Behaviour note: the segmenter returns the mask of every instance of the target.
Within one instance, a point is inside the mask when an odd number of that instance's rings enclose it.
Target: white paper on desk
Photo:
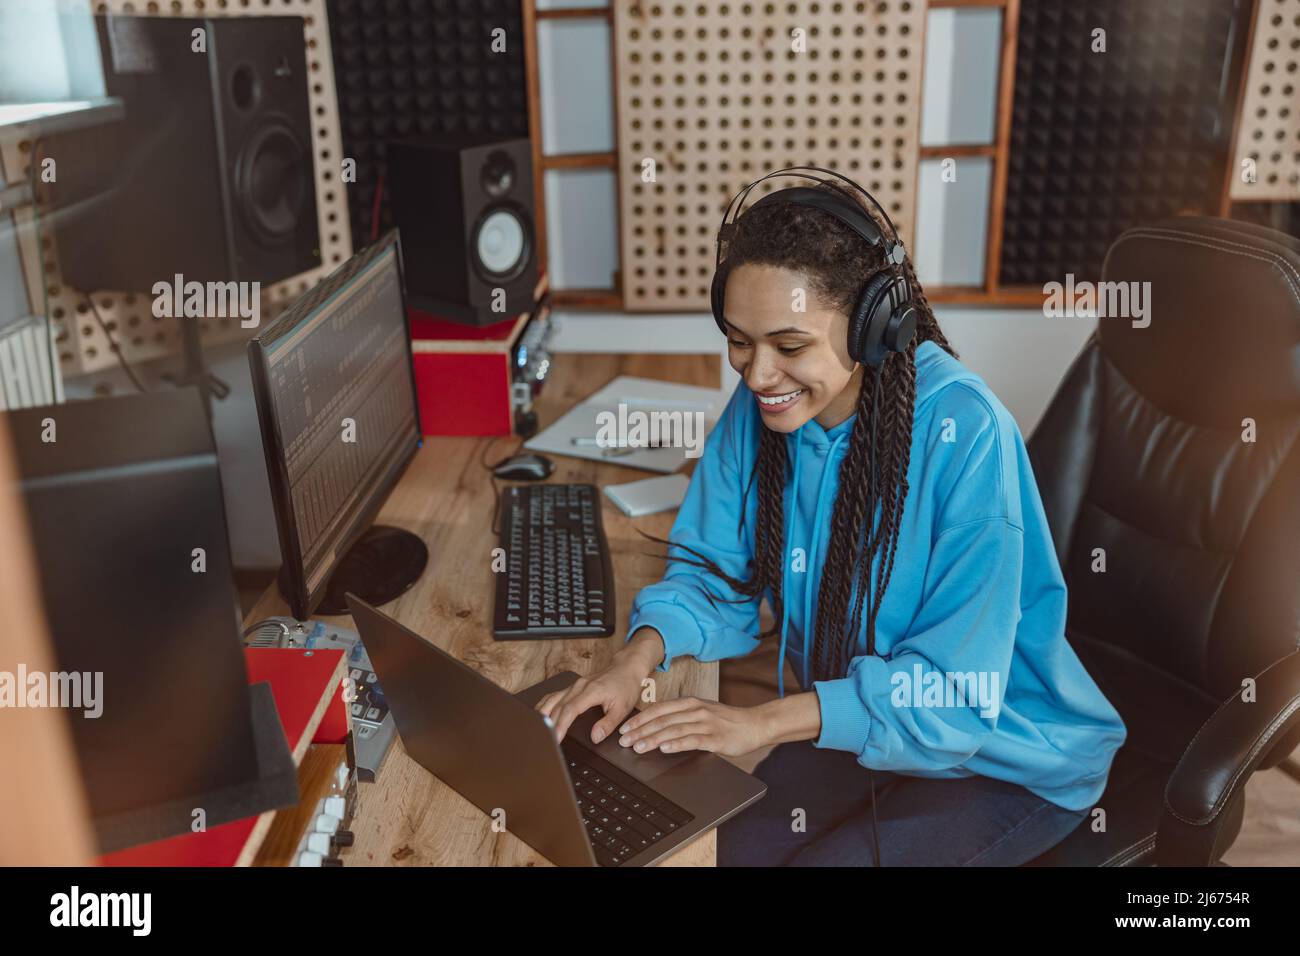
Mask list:
[[[599,434],[602,413],[612,414],[618,421],[620,401],[626,405],[626,413],[681,412],[692,417],[692,430],[699,419],[694,417],[697,412],[703,416],[703,433],[690,432],[687,436],[695,447],[694,453],[702,452],[704,439],[725,408],[727,397],[720,389],[697,387],[628,376],[620,376],[577,405],[549,427],[525,443],[527,449],[552,454],[565,455],[669,474],[676,471],[686,462],[689,449],[684,447],[614,449],[595,446],[574,446],[573,438],[595,438]]]
[[[641,517],[679,508],[689,487],[689,479],[683,474],[672,474],[604,487],[605,495],[628,517]]]

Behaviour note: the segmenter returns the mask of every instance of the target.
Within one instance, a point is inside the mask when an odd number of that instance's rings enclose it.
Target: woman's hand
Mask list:
[[[664,658],[664,644],[658,632],[650,628],[641,628],[616,656],[610,666],[589,677],[580,677],[566,689],[546,695],[534,707],[554,722],[557,740],[562,740],[575,719],[589,709],[598,706],[604,710],[604,716],[592,728],[592,742],[598,743],[608,737],[623,719],[633,710],[642,690],[643,681]]]
[[[621,745],[631,747],[638,752],[647,752],[656,748],[666,753],[701,750],[728,756],[739,756],[751,752],[772,742],[768,709],[760,707],[742,708],[690,697],[656,703],[637,713],[619,728]]]

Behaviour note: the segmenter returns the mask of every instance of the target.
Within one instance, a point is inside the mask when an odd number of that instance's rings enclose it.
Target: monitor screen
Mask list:
[[[254,381],[291,603],[297,617],[307,617],[319,602],[337,562],[364,532],[420,443],[421,436],[402,281],[400,249],[395,233],[354,257],[299,300],[249,346]]]

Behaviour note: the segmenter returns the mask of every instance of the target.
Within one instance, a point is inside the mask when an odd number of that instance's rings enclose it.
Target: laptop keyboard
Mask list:
[[[577,802],[598,863],[603,866],[617,866],[669,836],[694,819],[692,815],[579,744],[573,743],[566,737],[561,746],[567,763]]]

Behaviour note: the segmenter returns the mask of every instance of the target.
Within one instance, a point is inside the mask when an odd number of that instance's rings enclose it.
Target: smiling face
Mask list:
[[[803,274],[775,266],[747,263],[737,266],[726,280],[725,299],[729,362],[753,393],[766,426],[774,431],[792,432],[813,418],[827,430],[850,417],[856,406],[863,371],[848,354],[846,315],[822,303]],[[795,311],[796,290],[804,290],[805,311]]]

